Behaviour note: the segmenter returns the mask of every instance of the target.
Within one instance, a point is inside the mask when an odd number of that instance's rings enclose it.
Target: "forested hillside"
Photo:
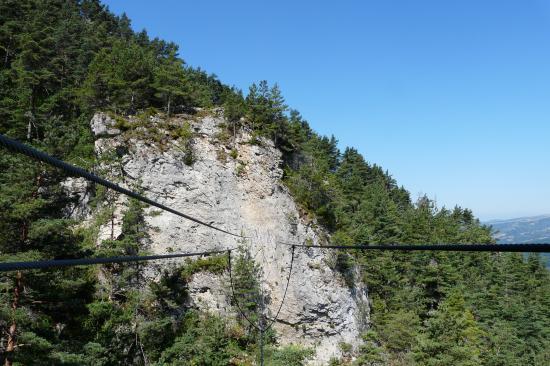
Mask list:
[[[284,181],[305,213],[329,230],[333,244],[446,243],[493,243],[491,229],[481,224],[470,210],[438,208],[427,196],[415,201],[383,168],[369,162],[352,147],[339,152],[336,139],[317,135],[295,109],[289,109],[279,88],[264,81],[252,85],[245,95],[203,71],[187,66],[173,43],[150,38],[145,31],[134,32],[127,17],[113,15],[97,0],[0,0],[0,132],[87,169],[97,165],[89,122],[95,110],[109,112],[125,128],[126,115],[161,115],[166,118],[181,112],[191,113],[199,106],[204,114],[214,107],[223,107],[227,120],[226,139],[243,127],[252,130],[257,137],[269,137],[283,153]],[[363,334],[363,345],[359,351],[340,345],[350,356],[332,362],[336,365],[550,365],[550,277],[538,255],[483,253],[453,253],[343,252],[338,253],[336,266],[349,285],[359,280],[368,285],[372,326]],[[224,270],[225,258],[215,257],[166,275],[157,283],[151,283],[146,298],[132,282],[140,276],[140,266],[111,265],[0,274],[0,358],[5,364],[174,365],[251,365],[257,353],[257,334],[244,326],[230,329],[223,319],[190,309],[183,314],[175,310],[183,300],[189,275],[201,268],[213,271]],[[71,199],[59,184],[66,178],[61,172],[18,155],[0,152],[0,261],[11,261],[141,253],[143,207],[132,201],[124,215],[123,238],[95,245],[94,231],[78,227],[63,212]],[[300,365],[308,355],[308,349],[271,347],[268,356],[270,365]],[[99,201],[106,193],[98,188],[95,197]],[[250,265],[241,261],[236,270]],[[275,333],[268,342],[275,344]]]

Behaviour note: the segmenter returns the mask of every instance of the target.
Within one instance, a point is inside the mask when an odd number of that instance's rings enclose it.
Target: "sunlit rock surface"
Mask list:
[[[291,248],[278,242],[321,244],[327,241],[327,236],[315,223],[301,215],[288,190],[281,181],[283,172],[280,167],[281,153],[270,141],[262,140],[261,146],[249,143],[251,136],[245,131],[239,132],[234,140],[222,143],[219,138],[220,124],[227,123],[220,110],[203,117],[182,115],[172,118],[169,123],[177,126],[189,122],[194,133],[191,144],[195,162],[190,165],[185,165],[185,152],[159,127],[161,139],[152,140],[145,134],[122,132],[115,128],[113,120],[103,113],[96,114],[91,122],[96,139],[96,153],[100,156],[113,153],[119,158],[116,163],[104,162],[98,168],[99,172],[127,187],[141,190],[147,197],[211,224],[250,237],[244,240],[215,231],[154,207],[147,208],[150,239],[148,250],[153,253],[189,252],[231,248],[240,244],[248,248],[263,271],[263,284],[268,297],[268,318],[274,316],[282,300],[291,259]],[[326,364],[330,358],[341,356],[339,344],[345,342],[357,348],[361,331],[368,323],[367,289],[360,287],[351,289],[346,286],[341,275],[332,269],[330,263],[334,261],[334,253],[328,250],[297,248],[287,295],[275,327],[280,344],[298,344],[315,348],[317,354],[311,364],[317,365]],[[227,273],[219,276],[204,272],[194,275],[189,287],[191,297],[188,305],[223,315],[234,315],[235,310],[230,304],[231,293]],[[105,239],[117,238],[121,231],[122,215],[127,201],[125,197],[112,195],[113,214],[109,222],[99,227],[98,244]],[[181,263],[176,261],[149,263],[149,274],[153,281],[161,268]],[[84,217],[89,211],[87,199],[81,201],[82,207],[73,207],[74,212]],[[150,117],[151,125],[166,123],[157,117]],[[229,156],[232,146],[239,152],[236,159]]]

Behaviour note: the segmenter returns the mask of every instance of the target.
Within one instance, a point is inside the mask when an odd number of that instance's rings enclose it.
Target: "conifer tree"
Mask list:
[[[155,95],[165,104],[167,117],[170,117],[173,109],[174,103],[181,102],[189,103],[189,101],[184,101],[183,98],[189,94],[186,75],[183,68],[183,61],[177,57],[173,52],[168,58],[159,63],[154,70],[154,82],[153,86],[156,92]]]
[[[133,42],[115,41],[109,49],[105,48],[99,51],[89,66],[88,73],[82,91],[84,102],[95,108],[110,108],[116,112],[127,113],[135,113],[138,109],[148,107],[153,96],[154,62],[153,53]]]
[[[428,365],[450,365],[473,366],[481,364],[484,332],[479,327],[471,311],[467,307],[463,298],[457,290],[444,299],[439,308],[426,322],[426,327],[420,335],[419,343],[415,351],[415,360],[421,364]]]

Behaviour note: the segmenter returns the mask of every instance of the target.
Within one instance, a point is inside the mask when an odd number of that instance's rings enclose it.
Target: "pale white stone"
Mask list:
[[[79,220],[83,220],[88,217],[91,213],[89,205],[90,197],[90,184],[86,179],[78,177],[69,177],[60,183],[62,187],[73,201],[64,208],[64,215],[72,219]]]
[[[139,184],[148,197],[206,222],[251,237],[244,242],[263,269],[263,282],[269,298],[268,315],[273,316],[282,300],[291,256],[291,248],[276,242],[303,243],[308,239],[314,244],[320,244],[327,236],[316,224],[301,216],[292,196],[282,182],[281,153],[271,141],[263,140],[261,146],[247,144],[251,134],[242,131],[236,139],[237,160],[228,156],[226,162],[218,161],[217,151],[226,147],[216,142],[215,134],[219,131],[218,125],[224,121],[222,117],[207,116],[197,121],[189,120],[197,133],[193,141],[196,162],[191,166],[185,165],[183,152],[174,147],[162,152],[149,142],[133,139],[129,144],[122,134],[96,142],[97,153],[101,153],[116,146],[127,144],[129,153],[121,160],[129,187],[132,183]],[[354,289],[348,288],[340,275],[327,265],[334,254],[327,250],[296,248],[294,266],[286,299],[275,327],[280,344],[296,344],[315,347],[316,353],[311,365],[324,365],[333,357],[340,357],[339,343],[346,342],[357,348],[360,341],[360,332],[368,323],[368,303],[366,289],[360,286]],[[234,247],[240,243],[237,238],[215,231],[170,213],[151,207],[146,210],[157,214],[146,216],[149,226],[157,229],[150,231],[151,240],[149,251],[155,253],[204,251]],[[194,274],[189,286],[192,306],[223,315],[232,313],[227,275],[217,276],[207,273]],[[125,199],[120,198],[115,202],[116,207],[113,220],[100,228],[100,239],[116,237],[120,234]],[[244,174],[237,175],[238,165],[245,165]],[[93,124],[102,118],[97,115],[91,120]],[[157,263],[150,266],[155,267],[164,265]]]
[[[115,120],[105,113],[99,112],[93,115],[91,122],[91,127],[92,131],[96,137],[102,137],[118,135],[121,131],[115,127]]]

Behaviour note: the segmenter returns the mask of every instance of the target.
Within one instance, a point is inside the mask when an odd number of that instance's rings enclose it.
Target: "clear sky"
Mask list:
[[[224,82],[247,91],[250,83],[265,79],[279,84],[288,104],[299,111],[319,133],[337,136],[341,147],[355,146],[369,161],[383,166],[416,197],[421,193],[436,199],[439,205],[469,207],[482,219],[503,218],[550,213],[550,0],[475,0],[443,1],[439,0],[275,1],[208,1],[139,1],[105,0],[115,14],[126,12],[136,30],[147,29],[148,34],[180,44],[180,54],[188,64],[213,72]]]

